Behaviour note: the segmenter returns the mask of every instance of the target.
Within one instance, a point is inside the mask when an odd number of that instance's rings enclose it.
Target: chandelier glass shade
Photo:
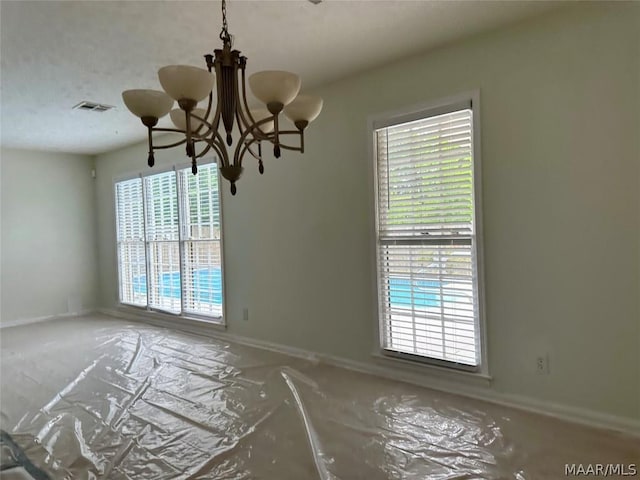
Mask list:
[[[236,183],[243,171],[242,161],[247,154],[257,160],[259,172],[263,174],[262,145],[267,141],[273,148],[274,157],[280,158],[282,148],[304,153],[304,132],[309,123],[316,119],[322,110],[323,102],[320,97],[299,93],[301,85],[300,77],[293,73],[282,71],[262,71],[249,76],[248,83],[253,95],[265,106],[250,108],[247,100],[246,57],[240,55],[240,51],[232,49],[232,38],[228,31],[226,15],[226,0],[222,0],[222,14],[223,24],[220,36],[223,46],[212,54],[205,55],[206,69],[185,65],[172,65],[163,67],[157,72],[162,90],[126,90],[122,94],[125,105],[135,115],[139,117],[148,130],[148,166],[155,164],[154,151],[183,145],[192,163],[192,173],[197,175],[197,160],[211,151],[217,154],[221,175],[231,183],[231,194],[236,194]],[[155,145],[153,135],[157,132],[173,132],[183,136],[179,141],[165,145]],[[280,112],[295,124],[295,129],[284,130],[280,128]],[[158,128],[158,120],[169,114],[175,128]],[[297,138],[295,144],[284,144],[282,138]],[[198,108],[198,103],[208,98],[205,108]],[[172,109],[176,101],[179,108]]]

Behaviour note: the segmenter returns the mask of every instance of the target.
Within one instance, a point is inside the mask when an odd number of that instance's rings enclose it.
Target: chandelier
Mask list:
[[[245,73],[247,60],[238,50],[232,50],[232,37],[229,33],[226,15],[226,0],[222,0],[222,29],[219,36],[223,44],[223,48],[214,50],[214,55],[205,55],[207,69],[184,65],[163,66],[158,72],[159,81],[164,91],[135,89],[123,91],[122,96],[125,104],[132,113],[139,117],[148,130],[148,164],[151,168],[155,164],[154,151],[185,145],[187,155],[191,160],[193,175],[197,174],[197,160],[211,151],[215,152],[222,176],[230,182],[232,195],[236,195],[236,183],[243,171],[242,161],[247,153],[257,160],[260,174],[264,172],[262,156],[262,145],[264,141],[273,145],[273,153],[276,158],[280,157],[282,148],[304,153],[304,130],[320,113],[324,101],[319,97],[299,93],[301,81],[298,75],[283,71],[262,71],[249,76],[248,82],[253,95],[265,105],[261,108],[248,108]],[[154,145],[153,132],[173,132],[184,136],[181,140],[165,145]],[[281,112],[295,125],[295,129],[284,130],[280,128],[279,116]],[[176,128],[156,128],[158,120],[168,114]],[[234,144],[232,132],[236,123],[239,131],[233,151],[226,149]],[[296,144],[284,144],[280,139],[298,136]],[[199,102],[208,97],[207,108],[197,108]],[[215,104],[213,88],[217,82]],[[179,109],[172,109],[175,100],[178,104]]]

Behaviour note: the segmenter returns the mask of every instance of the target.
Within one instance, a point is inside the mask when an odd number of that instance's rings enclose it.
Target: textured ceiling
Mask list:
[[[163,65],[180,63],[204,66],[202,55],[219,47],[220,1],[2,1],[0,6],[1,143],[8,147],[92,154],[105,152],[147,138],[143,125],[125,109],[120,96],[121,91],[130,88],[159,88],[156,72]],[[228,9],[229,30],[234,36],[234,46],[247,56],[249,73],[266,69],[284,69],[300,73],[304,87],[312,87],[483,31],[558,7],[554,2],[432,1],[349,1],[327,0],[317,5],[305,1],[229,0]],[[84,100],[116,106],[103,114],[71,109]]]

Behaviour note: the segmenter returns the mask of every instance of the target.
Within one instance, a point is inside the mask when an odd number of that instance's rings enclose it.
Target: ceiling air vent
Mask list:
[[[102,104],[95,103],[87,101],[82,101],[73,107],[73,109],[89,111],[97,112],[101,113],[114,108],[113,106]]]

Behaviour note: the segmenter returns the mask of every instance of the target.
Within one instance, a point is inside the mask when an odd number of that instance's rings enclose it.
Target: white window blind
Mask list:
[[[215,165],[200,166],[196,176],[192,175],[190,168],[179,171],[183,202],[184,219],[182,233],[184,260],[184,308],[185,312],[222,317],[221,235],[221,228],[217,170]]]
[[[118,250],[119,276],[120,298],[122,302],[143,307],[147,302],[145,273],[146,269],[144,222],[144,216],[142,190],[142,182],[140,178],[116,183],[117,252]]]
[[[144,177],[144,188],[146,219],[146,231],[149,265],[149,306],[162,310],[175,313],[181,313],[181,272],[179,248],[179,223],[176,175],[174,171]]]
[[[375,129],[377,165],[378,219],[377,225],[378,273],[382,346],[385,351],[433,360],[446,365],[474,369],[480,365],[479,326],[474,203],[473,114],[471,108],[464,108]]]
[[[216,164],[200,165],[197,176],[192,175],[190,168],[175,170],[116,183],[116,200],[120,302],[172,313],[221,318],[223,313],[222,253],[221,242],[221,218],[218,183],[218,173]]]

